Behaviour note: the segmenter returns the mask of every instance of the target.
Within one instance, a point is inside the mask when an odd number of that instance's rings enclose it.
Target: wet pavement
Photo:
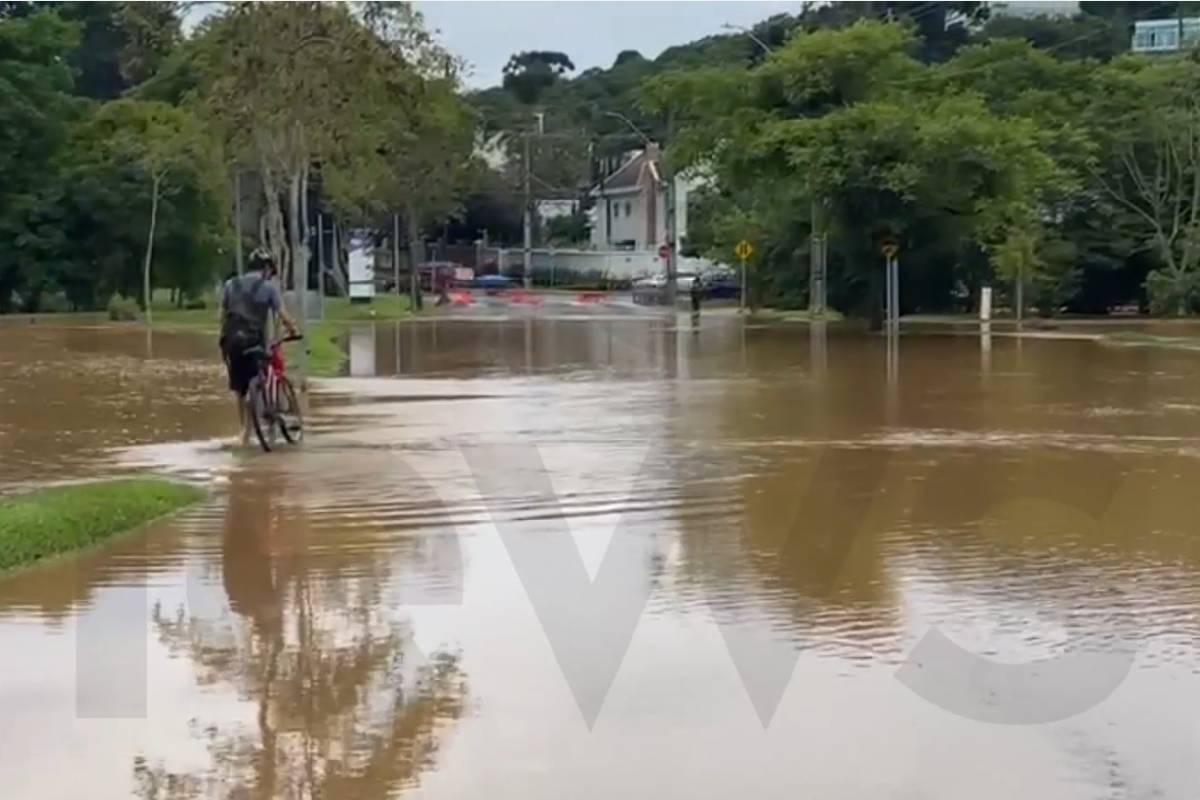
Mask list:
[[[348,333],[349,377],[319,383],[305,446],[268,455],[230,452],[214,438],[233,434],[229,410],[207,340],[155,337],[149,361],[136,331],[1,330],[0,486],[146,464],[211,485],[208,502],[95,550],[0,579],[0,785],[14,798],[712,797],[997,798],[1195,797],[1200,787],[1194,702],[1200,698],[1200,551],[1193,500],[1200,464],[1200,357],[1188,352],[1107,346],[1092,341],[936,336],[904,337],[890,366],[883,339],[795,325],[744,326],[734,316],[675,317],[638,309],[617,314],[513,314],[356,328]],[[38,406],[62,408],[57,425],[37,417]]]

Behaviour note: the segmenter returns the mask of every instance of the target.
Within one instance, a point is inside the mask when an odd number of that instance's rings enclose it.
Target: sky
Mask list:
[[[472,70],[465,80],[469,88],[483,88],[500,83],[503,66],[514,52],[529,50],[553,50],[567,53],[579,72],[594,67],[610,67],[619,51],[633,49],[652,59],[666,48],[722,32],[722,24],[750,26],[777,13],[799,13],[801,2],[765,2],[760,0],[720,1],[685,0],[674,2],[631,0],[565,0],[534,2],[463,0],[422,0],[414,4],[444,46],[470,63]]]

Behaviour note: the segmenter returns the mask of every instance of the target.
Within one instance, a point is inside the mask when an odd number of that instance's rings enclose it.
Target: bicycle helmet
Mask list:
[[[275,259],[269,250],[263,247],[259,247],[249,254],[248,264],[250,271],[266,271],[275,267]]]

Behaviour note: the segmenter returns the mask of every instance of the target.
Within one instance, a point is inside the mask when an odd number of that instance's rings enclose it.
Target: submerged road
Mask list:
[[[209,341],[121,329],[0,328],[0,488],[150,467],[211,487],[205,503],[92,551],[0,578],[0,784],[9,798],[271,798],[857,797],[996,798],[1194,797],[1200,789],[1192,705],[1200,696],[1200,549],[1192,500],[1200,465],[1200,373],[1193,353],[1103,347],[1091,341],[907,337],[890,372],[883,340],[792,326],[745,327],[730,313],[691,319],[632,306],[601,313],[553,300],[534,311],[477,308],[414,324],[363,326],[349,331],[349,377],[315,383],[306,444],[270,455],[230,450],[231,415]]]

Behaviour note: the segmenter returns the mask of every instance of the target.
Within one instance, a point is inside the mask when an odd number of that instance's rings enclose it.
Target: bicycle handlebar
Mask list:
[[[299,341],[303,339],[303,334],[296,333],[282,338],[278,340],[279,344],[290,342]]]

